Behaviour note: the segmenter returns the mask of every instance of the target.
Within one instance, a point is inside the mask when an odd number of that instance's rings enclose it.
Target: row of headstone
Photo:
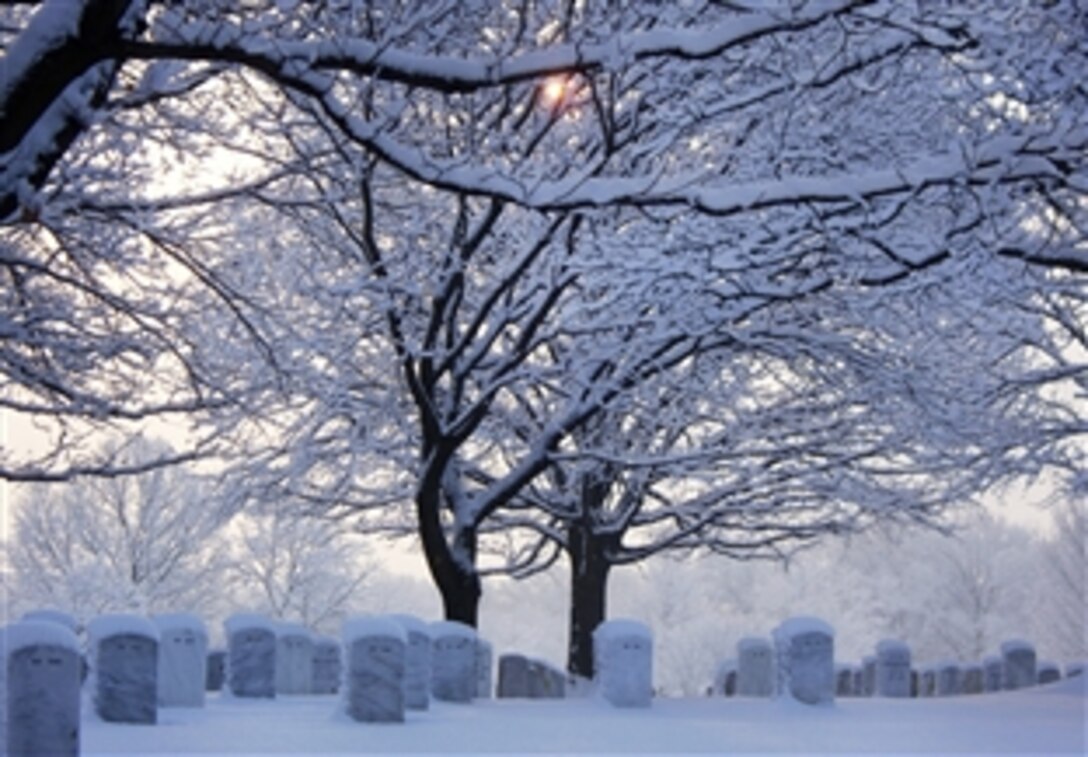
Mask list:
[[[737,657],[718,664],[710,694],[718,696],[761,697],[785,697],[807,704],[819,705],[832,702],[837,694],[842,695],[845,687],[853,690],[853,670],[836,669],[834,665],[834,631],[828,624],[816,618],[798,617],[786,621],[774,629],[771,640],[760,637],[744,637],[737,644]]]

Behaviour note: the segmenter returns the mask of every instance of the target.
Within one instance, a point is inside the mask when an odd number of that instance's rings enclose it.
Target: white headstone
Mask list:
[[[737,644],[737,667],[736,692],[738,696],[749,697],[772,697],[774,692],[774,659],[773,648],[768,639],[748,637],[740,640]]]
[[[93,677],[94,704],[96,713],[107,722],[152,724],[157,722],[157,706],[158,630],[147,618],[127,614],[101,615],[88,624],[88,635]]]
[[[248,698],[274,698],[276,691],[276,660],[277,644],[274,624],[263,616],[251,614],[235,614],[228,618],[224,623],[228,641],[228,686],[234,696]]]
[[[405,665],[405,705],[407,709],[418,710],[427,710],[429,706],[431,683],[431,667],[432,643],[428,624],[413,615],[394,615],[389,617],[400,624],[407,634],[407,641]]]
[[[938,666],[936,673],[936,695],[941,697],[954,696],[959,696],[962,692],[962,675],[960,667],[956,662],[945,662]]]
[[[911,697],[911,653],[909,647],[903,642],[889,639],[878,642],[875,669],[875,694],[880,697],[907,698]]]
[[[312,679],[313,667],[313,643],[311,633],[302,624],[282,623],[276,626],[276,672],[275,679],[277,695],[293,695],[310,694],[313,687]]]
[[[320,695],[329,694],[336,694],[339,690],[342,673],[341,645],[336,639],[321,636],[313,639],[313,653],[311,673],[312,693]]]
[[[347,669],[345,697],[347,713],[354,719],[363,722],[405,722],[404,677],[407,636],[402,625],[388,618],[363,617],[346,619],[343,629],[343,641],[347,654]]]
[[[474,697],[477,689],[476,644],[476,632],[472,627],[455,621],[442,621],[431,624],[430,631],[432,642],[432,669],[431,692],[435,699],[448,702],[467,703]]]
[[[649,707],[652,699],[652,670],[653,650],[652,633],[645,624],[634,620],[616,619],[601,623],[594,632],[594,653],[596,668],[596,678],[599,690],[605,699],[615,706],[628,707]]]
[[[835,683],[834,678],[834,632],[830,625],[820,619],[809,617],[797,617],[784,622],[775,629],[774,638],[777,656],[777,696],[788,696],[799,702],[814,705],[831,704],[834,700]]]
[[[187,614],[157,615],[152,619],[159,631],[158,684],[158,705],[164,707],[203,707],[205,703],[207,652],[208,637],[204,623],[198,616]]]
[[[1012,690],[1029,687],[1036,685],[1037,676],[1036,671],[1036,653],[1034,648],[1030,643],[1020,640],[1011,640],[1001,644],[1001,652],[1004,665],[1003,670],[1003,685],[1006,690]]]
[[[478,638],[476,652],[476,698],[491,699],[492,679],[493,649],[489,642]]]
[[[82,660],[75,635],[69,628],[55,622],[30,620],[13,624],[0,630],[0,728],[4,735],[0,742],[0,752],[12,755],[57,755],[61,757],[78,755],[80,750],[80,691]]]

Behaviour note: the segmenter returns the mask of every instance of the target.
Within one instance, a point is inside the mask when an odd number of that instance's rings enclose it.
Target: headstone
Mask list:
[[[476,632],[472,627],[455,621],[442,621],[431,624],[430,631],[432,642],[432,669],[431,692],[435,699],[448,702],[467,703],[474,697],[477,687],[476,662]]]
[[[986,656],[983,661],[983,686],[984,692],[989,693],[995,692],[1003,690],[1004,664],[1003,659],[998,656]]]
[[[428,625],[417,617],[409,615],[394,615],[390,617],[403,627],[407,636],[405,667],[405,705],[407,709],[418,710],[427,710],[430,703],[432,642]]]
[[[737,642],[737,677],[736,690],[738,696],[749,697],[771,697],[774,692],[774,665],[773,648],[769,641],[763,638],[747,637]]]
[[[1020,640],[1011,640],[1001,644],[1001,652],[1004,665],[1003,670],[1003,685],[1006,690],[1014,690],[1034,686],[1037,680],[1036,667],[1036,655],[1034,647],[1028,642]]]
[[[9,625],[0,631],[0,722],[5,737],[0,741],[0,752],[11,755],[78,755],[80,751],[81,659],[75,634],[62,624],[49,621],[28,620]]]
[[[522,654],[504,654],[499,657],[498,668],[498,683],[497,698],[530,698],[530,660]]]
[[[276,666],[277,645],[274,624],[263,616],[251,614],[236,614],[228,618],[224,623],[228,642],[228,653],[227,657],[228,673],[227,682],[230,692],[235,696],[245,698],[274,698],[276,693]]]
[[[916,669],[912,669],[910,674],[911,682],[911,697],[916,698],[920,696],[920,677],[919,673]]]
[[[797,617],[784,622],[775,629],[774,638],[777,655],[777,696],[788,696],[801,703],[813,705],[829,704],[833,702],[835,689],[834,672],[834,631],[828,624],[820,619],[808,617]]]
[[[853,667],[853,680],[852,680],[854,696],[859,697],[864,696],[864,671],[862,666]]]
[[[961,668],[956,662],[945,662],[938,666],[936,673],[936,695],[942,697],[961,695],[962,691]]]
[[[911,652],[906,644],[897,640],[886,639],[878,643],[874,674],[875,695],[880,697],[899,698],[909,698],[911,694]]]
[[[936,695],[936,684],[937,674],[936,669],[932,667],[924,668],[921,674],[921,685],[919,695],[922,697],[932,697]]]
[[[313,643],[310,631],[301,625],[290,623],[281,623],[276,626],[276,667],[275,682],[277,695],[293,695],[310,694],[312,690],[313,650]]]
[[[877,657],[869,655],[864,657],[862,661],[863,681],[863,689],[862,696],[869,697],[873,697],[876,692],[876,675]]]
[[[853,697],[853,669],[850,665],[841,664],[836,666],[836,697]]]
[[[401,624],[388,618],[359,617],[346,619],[343,629],[343,640],[347,661],[347,672],[345,684],[346,711],[354,719],[361,722],[405,722],[404,680],[407,634]]]
[[[1061,671],[1057,664],[1050,662],[1039,662],[1037,672],[1037,684],[1043,685],[1055,682],[1061,680]]]
[[[156,615],[153,619],[159,633],[157,683],[158,691],[158,704],[162,707],[203,707],[205,703],[205,694],[207,655],[207,632],[203,622],[199,617],[187,614]]]
[[[331,694],[336,694],[339,690],[342,673],[341,645],[336,639],[325,637],[316,637],[314,641],[311,673],[312,693],[320,695]]]
[[[735,683],[736,659],[726,659],[718,663],[715,670],[712,688],[715,696],[726,696],[731,694],[727,693],[727,685],[730,673],[734,673],[733,683],[735,688]]]
[[[528,672],[529,698],[539,699],[563,698],[565,694],[565,676],[556,668],[543,660],[531,659],[528,662]]]
[[[1068,678],[1084,675],[1085,669],[1085,663],[1081,662],[1068,663],[1065,669],[1065,677]]]
[[[614,706],[627,707],[650,707],[653,692],[652,677],[653,644],[651,630],[644,624],[635,620],[617,619],[601,623],[594,632],[595,676],[601,695]]]
[[[226,675],[226,654],[225,650],[213,650],[208,652],[206,664],[206,674],[205,685],[206,691],[215,692],[221,691],[223,687]]]
[[[489,642],[478,638],[476,648],[476,688],[475,697],[484,699],[491,698],[492,680],[493,648]]]
[[[962,673],[962,693],[966,695],[974,695],[983,693],[984,689],[984,671],[982,666],[977,664],[972,664],[964,667]]]
[[[98,616],[88,624],[88,641],[90,649],[95,711],[101,719],[108,722],[153,724],[157,722],[157,706],[158,630],[148,619],[134,615],[118,614]]]

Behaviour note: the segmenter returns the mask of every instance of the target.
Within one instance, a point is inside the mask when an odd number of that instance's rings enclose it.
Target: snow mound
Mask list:
[[[313,636],[307,627],[298,623],[283,622],[275,624],[275,631],[278,638],[295,637],[303,637],[309,639]]]
[[[1012,639],[1001,644],[1000,648],[1002,655],[1007,655],[1017,651],[1027,651],[1034,652],[1035,647],[1031,643],[1021,639]]]
[[[640,621],[622,618],[605,621],[594,632],[594,637],[602,640],[636,637],[652,641],[652,632],[648,626]]]
[[[5,657],[15,651],[29,647],[43,645],[61,647],[79,653],[79,643],[77,638],[71,630],[60,624],[54,622],[42,620],[22,620],[0,629],[0,647]]]
[[[74,616],[61,610],[48,608],[26,612],[22,617],[22,621],[41,621],[57,623],[62,625],[74,632],[78,632],[78,622]]]
[[[147,637],[158,641],[160,637],[158,628],[149,620],[142,616],[118,613],[99,616],[91,620],[87,628],[89,637],[93,640],[101,640],[118,635],[134,635]]]
[[[356,616],[345,619],[342,626],[342,638],[345,645],[350,645],[358,639],[373,637],[391,637],[407,643],[407,633],[401,624],[387,617],[375,616]]]
[[[394,614],[387,617],[398,623],[409,633],[421,633],[429,636],[431,632],[428,623],[413,615],[405,614]]]

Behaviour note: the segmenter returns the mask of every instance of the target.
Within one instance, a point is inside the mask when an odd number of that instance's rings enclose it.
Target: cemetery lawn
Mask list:
[[[360,724],[340,714],[336,696],[300,696],[248,701],[211,694],[204,709],[160,709],[158,726],[119,725],[100,722],[84,708],[82,744],[84,754],[187,754],[478,753],[509,754],[532,753],[793,753],[1086,754],[1086,676],[1024,691],[942,699],[901,700],[843,699],[828,707],[809,707],[792,702],[742,699],[657,699],[649,709],[618,709],[597,700],[478,700],[469,706],[433,702],[428,712],[409,712],[405,724]]]

